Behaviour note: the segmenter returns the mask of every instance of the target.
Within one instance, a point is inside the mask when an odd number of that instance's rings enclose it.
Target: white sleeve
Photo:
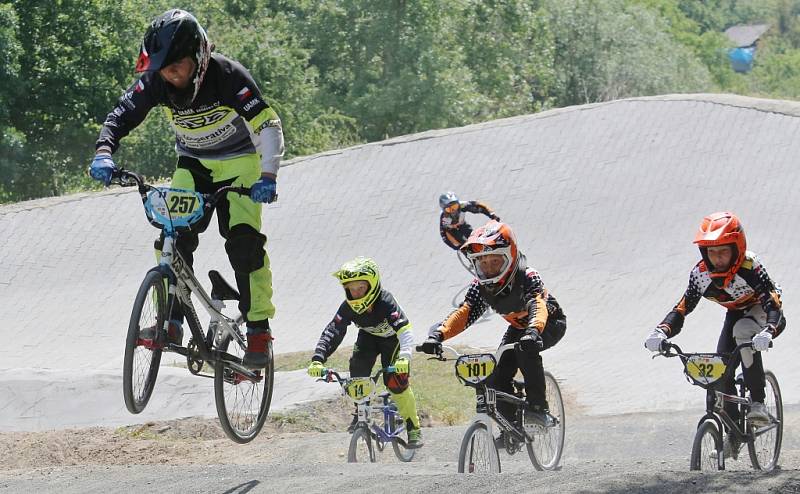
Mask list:
[[[398,336],[400,347],[398,358],[407,358],[410,362],[412,355],[412,350],[414,343],[414,338],[412,329],[409,326],[409,328],[399,333]]]
[[[280,161],[284,153],[284,140],[281,125],[276,126],[266,126],[259,132],[261,160],[262,173],[271,173],[277,175]]]

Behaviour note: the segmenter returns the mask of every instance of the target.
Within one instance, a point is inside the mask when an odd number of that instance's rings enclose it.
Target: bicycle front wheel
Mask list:
[[[408,448],[401,443],[396,439],[392,441],[393,450],[396,456],[401,462],[410,462],[414,458],[416,450]],[[395,423],[394,426],[393,431],[396,431],[400,427],[404,425],[403,418],[398,414],[394,416]]]
[[[536,470],[553,470],[558,468],[564,445],[565,431],[565,411],[559,385],[552,374],[545,370],[546,397],[550,409],[550,413],[556,421],[553,427],[536,426],[529,432],[533,437],[533,441],[526,441],[526,446],[530,460]]]
[[[373,445],[372,439],[369,430],[365,427],[357,427],[354,431],[351,437],[348,453],[348,463],[376,463],[376,454]]]
[[[690,470],[702,470],[707,471],[720,470],[724,470],[723,447],[722,436],[716,424],[712,420],[707,420],[698,427],[693,444],[690,461]]]
[[[459,455],[458,473],[500,473],[501,469],[498,451],[493,438],[486,425],[482,422],[474,422],[466,431],[461,444]]]
[[[123,367],[123,393],[126,407],[132,414],[137,414],[144,410],[152,394],[158,373],[162,352],[156,343],[159,339],[159,332],[163,329],[166,316],[166,302],[164,278],[158,271],[149,271],[140,286],[134,302],[127,333]],[[153,340],[140,340],[140,331],[145,328],[152,330]]]
[[[764,404],[770,417],[770,424],[763,427],[750,426],[750,432],[754,437],[752,441],[748,442],[748,450],[753,468],[757,470],[770,471],[776,467],[781,450],[783,425],[783,413],[781,392],[776,378],[772,372],[766,370],[765,375],[766,384]]]
[[[271,340],[267,345],[267,363],[266,368],[254,371],[256,378],[252,378],[241,373],[231,366],[228,361],[222,359],[216,360],[214,382],[216,407],[221,426],[229,438],[238,443],[246,443],[251,441],[258,435],[266,420],[271,401],[274,379],[274,364]],[[245,352],[237,342],[233,341],[232,336],[227,336],[218,349],[234,357],[236,362],[240,364]]]

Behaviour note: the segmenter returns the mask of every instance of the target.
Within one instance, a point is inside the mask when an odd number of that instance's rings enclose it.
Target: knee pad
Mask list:
[[[241,224],[235,226],[231,229],[228,240],[225,243],[225,248],[234,271],[238,273],[251,273],[263,267],[265,254],[264,245],[266,241],[266,237],[250,226]]]
[[[409,384],[409,379],[408,374],[389,373],[384,380],[385,384],[389,391],[395,394],[400,394],[408,388]]]

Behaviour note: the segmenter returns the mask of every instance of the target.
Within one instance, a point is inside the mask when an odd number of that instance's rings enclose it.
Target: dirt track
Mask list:
[[[302,426],[294,424],[270,425],[251,445],[239,446],[226,439],[214,420],[189,419],[116,430],[98,428],[40,433],[12,433],[0,435],[0,491],[56,492],[60,494],[97,491],[110,492],[345,492],[398,489],[404,492],[456,491],[487,492],[495,490],[573,492],[673,492],[677,491],[778,492],[800,492],[800,438],[791,433],[800,426],[800,406],[786,409],[786,430],[780,470],[769,474],[752,471],[745,451],[737,462],[727,462],[728,472],[710,473],[688,473],[688,455],[698,412],[635,414],[602,417],[568,416],[566,447],[560,472],[535,472],[524,453],[510,457],[501,453],[503,474],[477,478],[456,474],[456,454],[464,426],[425,428],[426,445],[411,464],[400,464],[388,450],[379,456],[378,465],[346,465],[347,433],[290,432]],[[321,428],[344,426],[344,416],[329,416],[333,420],[319,424]]]

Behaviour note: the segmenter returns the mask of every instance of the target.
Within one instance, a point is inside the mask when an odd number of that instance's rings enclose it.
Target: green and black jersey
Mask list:
[[[410,359],[413,345],[413,336],[410,323],[404,312],[390,292],[382,289],[378,298],[369,311],[359,314],[353,311],[346,301],[341,304],[333,319],[324,329],[317,344],[313,359],[323,362],[338,348],[345,336],[348,326],[353,322],[363,332],[379,338],[398,338],[400,348],[398,353]]]
[[[223,160],[245,155],[258,153],[261,157],[262,172],[277,173],[279,162],[283,152],[283,136],[279,117],[264,99],[251,75],[241,64],[220,54],[213,53],[199,91],[192,104],[187,108],[180,109],[170,102],[167,84],[156,71],[144,73],[123,95],[105,121],[96,145],[109,147],[113,152],[118,148],[120,140],[127,135],[144,120],[151,109],[162,105],[176,135],[176,150],[179,155],[198,159]]]

